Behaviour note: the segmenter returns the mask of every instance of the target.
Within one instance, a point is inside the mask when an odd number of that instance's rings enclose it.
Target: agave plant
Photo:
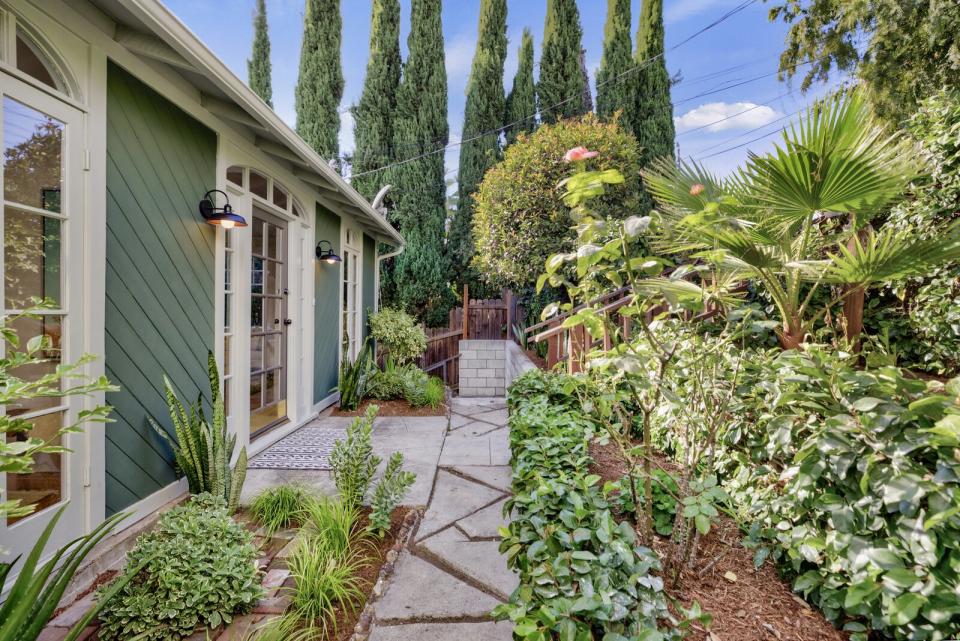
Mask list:
[[[236,465],[231,469],[230,464],[236,443],[236,435],[228,432],[223,396],[220,390],[220,377],[213,352],[208,352],[208,374],[211,391],[213,412],[212,423],[207,421],[203,411],[201,398],[188,407],[179,399],[169,379],[164,375],[165,392],[168,408],[177,439],[172,440],[167,432],[150,417],[150,422],[154,429],[172,448],[177,467],[188,480],[189,491],[193,494],[208,492],[225,500],[231,513],[236,510],[246,473],[247,463],[246,447],[241,448]]]
[[[780,314],[779,340],[785,349],[795,348],[805,339],[817,319],[829,306],[813,311],[814,294],[823,286],[842,286],[830,304],[849,301],[870,285],[917,274],[960,257],[960,228],[955,227],[942,238],[926,240],[885,227],[876,232],[870,222],[903,193],[918,171],[907,143],[883,129],[858,92],[839,94],[809,109],[797,124],[784,131],[782,141],[767,155],[751,154],[745,167],[730,179],[719,179],[695,163],[660,162],[644,175],[648,187],[659,204],[661,235],[654,243],[661,252],[686,254],[715,266],[729,276],[753,280],[764,288]]]

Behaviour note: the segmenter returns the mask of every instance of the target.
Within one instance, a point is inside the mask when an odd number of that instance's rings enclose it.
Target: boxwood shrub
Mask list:
[[[588,474],[587,438],[591,432],[591,420],[578,405],[576,387],[583,384],[579,379],[530,371],[517,380],[510,390],[510,436],[513,459],[513,497],[507,504],[504,514],[514,514],[508,528],[503,529],[501,547],[509,566],[520,574],[520,584],[508,602],[494,610],[496,617],[513,620],[515,637],[529,641],[553,639],[570,640],[602,638],[608,641],[672,639],[681,637],[668,611],[662,580],[655,574],[661,567],[654,551],[638,544],[631,525],[614,521],[607,497],[599,486],[599,477]]]
[[[163,514],[152,531],[140,537],[135,548],[127,556],[127,571],[148,562],[117,595],[107,603],[100,617],[99,640],[175,641],[190,636],[198,626],[216,627],[230,622],[235,614],[248,612],[263,594],[256,562],[257,551],[252,542],[253,535],[229,516],[223,499],[202,493]]]

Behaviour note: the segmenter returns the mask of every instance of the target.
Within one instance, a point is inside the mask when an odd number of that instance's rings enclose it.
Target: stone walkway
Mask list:
[[[502,507],[509,494],[511,476],[505,401],[501,398],[457,399],[453,400],[451,426],[444,439],[425,514],[408,550],[402,552],[387,590],[375,604],[369,641],[446,641],[454,639],[469,639],[473,641],[509,641],[512,637],[512,623],[490,621],[489,611],[507,599],[517,584],[516,576],[509,570],[498,551],[499,539],[498,528],[503,524]]]

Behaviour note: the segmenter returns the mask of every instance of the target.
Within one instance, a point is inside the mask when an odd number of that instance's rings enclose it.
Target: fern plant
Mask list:
[[[168,377],[164,376],[165,393],[171,420],[176,436],[176,441],[150,416],[149,420],[154,429],[172,448],[177,468],[187,478],[190,493],[195,495],[206,492],[224,499],[231,514],[236,510],[247,469],[247,454],[245,446],[241,448],[235,467],[231,469],[230,463],[236,444],[236,435],[228,432],[224,403],[220,388],[220,376],[213,353],[208,351],[208,373],[213,409],[212,423],[208,422],[202,408],[202,397],[190,406],[185,406],[176,393]]]
[[[383,475],[375,488],[372,499],[368,530],[381,539],[390,528],[390,515],[406,494],[416,479],[416,475],[411,472],[402,470],[403,462],[403,456],[401,452],[394,452],[389,459]]]
[[[367,408],[365,415],[355,419],[347,429],[345,439],[336,441],[329,459],[335,483],[340,496],[345,505],[357,507],[361,505],[368,490],[375,472],[381,460],[378,456],[374,455],[371,441],[373,422],[379,409],[375,404]]]

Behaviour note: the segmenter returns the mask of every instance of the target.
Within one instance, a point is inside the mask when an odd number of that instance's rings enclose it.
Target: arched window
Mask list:
[[[63,90],[56,80],[56,73],[52,65],[47,62],[46,58],[35,43],[20,30],[17,30],[16,41],[16,68],[53,89]]]

